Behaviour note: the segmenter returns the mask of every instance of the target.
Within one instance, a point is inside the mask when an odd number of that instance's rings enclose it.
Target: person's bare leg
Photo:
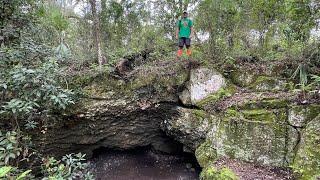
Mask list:
[[[188,57],[189,60],[191,55],[192,54],[191,49],[191,39],[189,38],[187,39],[186,40],[186,44],[187,52],[186,53]]]
[[[180,38],[178,44],[179,50],[178,48],[177,55],[177,59],[180,59],[183,53],[183,39]]]
[[[182,56],[183,52],[183,47],[179,47],[178,51],[177,52],[177,56],[180,58]]]
[[[192,53],[190,46],[188,47],[187,48],[187,53],[186,51],[187,56],[189,56],[190,57]]]
[[[188,48],[187,46],[187,50],[186,52],[188,59],[190,65],[191,61],[190,63],[191,57],[191,50],[190,45]]]

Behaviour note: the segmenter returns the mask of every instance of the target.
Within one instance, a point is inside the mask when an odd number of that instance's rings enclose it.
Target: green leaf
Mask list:
[[[15,159],[16,157],[17,156],[13,153],[10,153],[9,156],[10,158]]]
[[[7,164],[9,163],[10,157],[9,156],[5,156],[4,163]]]
[[[26,177],[32,170],[28,170],[24,172],[18,176],[16,180],[20,180]]]
[[[5,89],[7,89],[7,85],[3,83],[4,84],[0,84],[0,88],[1,86]]]
[[[35,73],[35,71],[31,69],[29,69],[25,71],[27,72],[25,73],[33,74],[31,73]]]
[[[13,149],[13,147],[11,143],[10,143],[6,145],[6,149],[9,150]]]
[[[2,178],[6,176],[12,169],[12,167],[10,166],[5,166],[1,168],[0,169],[0,178]]]

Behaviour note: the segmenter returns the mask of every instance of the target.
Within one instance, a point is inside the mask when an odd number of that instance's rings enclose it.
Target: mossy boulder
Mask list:
[[[284,109],[273,110],[259,109],[252,110],[244,110],[240,111],[230,110],[226,114],[220,123],[214,141],[218,157],[223,156],[266,165],[281,166],[287,166],[293,159],[295,152],[294,147],[298,140],[298,133],[295,129],[288,125],[287,121],[286,110]]]
[[[219,170],[212,166],[206,167],[208,168],[203,169],[200,175],[200,179],[203,180],[239,180],[239,178],[231,169],[227,168],[226,167]]]
[[[289,120],[290,125],[297,127],[304,127],[309,122],[319,115],[320,111],[320,105],[298,105],[294,106],[291,106],[289,110],[288,120]]]
[[[211,142],[210,141],[206,141],[203,143],[196,149],[195,154],[195,155],[200,166],[203,167],[203,168],[208,166],[214,162],[217,158],[217,153],[215,148],[213,147]]]
[[[306,127],[303,131],[302,133],[302,137],[299,150],[298,151],[296,158],[293,165],[294,170],[298,172],[302,175],[300,179],[307,180],[314,179],[319,179],[320,177],[320,115],[318,115],[315,119],[308,123]]]

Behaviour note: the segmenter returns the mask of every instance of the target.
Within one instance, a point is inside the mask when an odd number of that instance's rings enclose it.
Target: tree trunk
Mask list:
[[[92,13],[93,19],[93,32],[94,40],[96,51],[97,56],[100,70],[102,69],[103,59],[101,47],[100,36],[99,18],[97,13],[96,4],[96,0],[89,0],[89,2],[91,6]]]
[[[102,37],[104,43],[101,43],[105,46],[103,47],[107,47],[107,44],[104,42],[107,42],[108,38],[108,35],[109,31],[107,29],[108,22],[107,21],[107,0],[101,0],[101,20],[100,18],[101,24],[101,31],[104,33],[101,33]]]

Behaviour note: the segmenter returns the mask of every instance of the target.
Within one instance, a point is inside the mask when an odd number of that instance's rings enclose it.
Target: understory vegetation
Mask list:
[[[277,67],[281,78],[290,79],[295,85],[288,90],[301,93],[301,98],[305,98],[309,93],[319,98],[320,88],[320,3],[316,0],[250,0],[246,1],[236,0],[163,0],[159,1],[141,0],[0,0],[0,164],[0,178],[15,179],[33,178],[48,179],[73,179],[77,178],[90,179],[94,178],[90,173],[85,171],[87,165],[83,154],[69,154],[58,159],[41,154],[32,141],[37,133],[45,134],[48,127],[57,122],[51,118],[52,114],[67,111],[69,107],[77,103],[80,98],[84,96],[84,92],[72,82],[74,76],[80,75],[89,76],[103,72],[111,73],[122,59],[147,52],[142,64],[150,62],[172,61],[176,54],[175,24],[183,11],[187,9],[194,22],[195,35],[192,41],[192,59],[200,62],[202,66],[215,67],[224,73],[242,65],[252,71]],[[206,176],[233,177],[233,173],[224,168],[220,173],[202,174]]]

